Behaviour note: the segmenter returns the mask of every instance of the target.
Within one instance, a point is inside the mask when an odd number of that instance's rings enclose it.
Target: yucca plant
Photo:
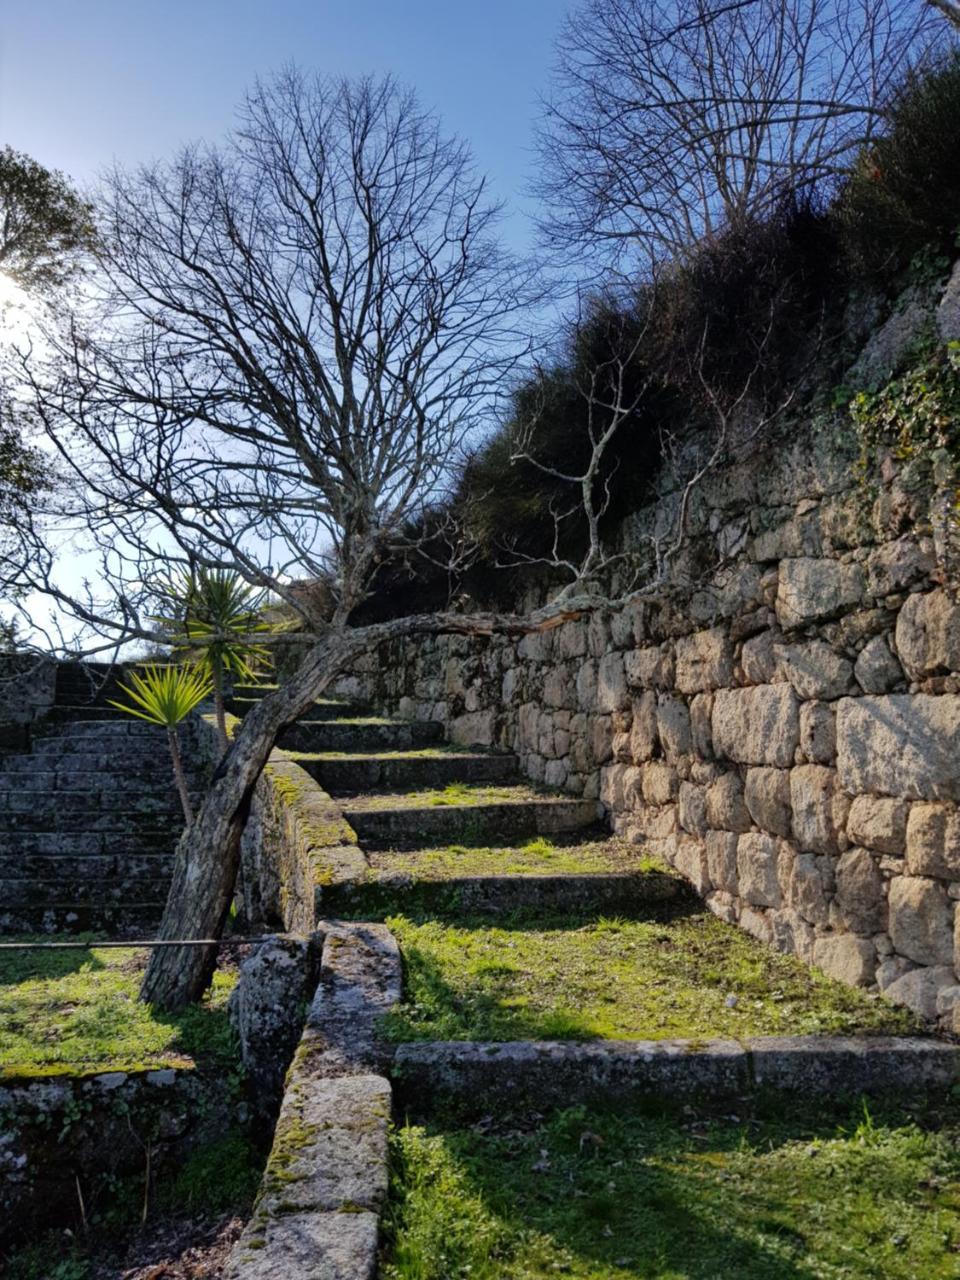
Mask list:
[[[172,616],[156,619],[167,629],[170,644],[208,672],[212,688],[218,731],[223,750],[228,746],[224,697],[225,681],[228,673],[245,681],[256,681],[258,666],[271,660],[269,651],[249,639],[252,634],[269,632],[274,629],[259,615],[264,593],[257,591],[237,573],[228,570],[199,568],[170,583],[163,593],[172,605]]]
[[[174,774],[187,826],[191,825],[194,817],[177,735],[177,726],[197,705],[210,696],[212,685],[209,673],[205,668],[194,664],[147,664],[141,672],[130,672],[130,686],[121,683],[120,687],[130,700],[129,704],[111,700],[111,705],[129,714],[166,729]]]

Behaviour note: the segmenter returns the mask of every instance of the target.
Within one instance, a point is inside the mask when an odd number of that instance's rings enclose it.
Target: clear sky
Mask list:
[[[0,139],[50,167],[62,169],[82,186],[93,181],[99,169],[115,159],[127,164],[162,157],[189,140],[217,140],[230,127],[234,106],[252,80],[293,60],[304,69],[351,75],[391,71],[418,91],[423,104],[437,111],[447,130],[467,138],[496,192],[513,210],[507,229],[517,248],[531,241],[529,225],[520,215],[522,187],[534,164],[530,148],[538,94],[546,88],[555,36],[568,6],[567,0],[313,0],[73,0],[40,0],[6,6],[0,32]]]

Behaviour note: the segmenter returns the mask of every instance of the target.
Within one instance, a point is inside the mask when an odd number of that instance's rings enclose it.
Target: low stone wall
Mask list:
[[[661,855],[688,878],[716,915],[854,985],[877,986],[893,999],[960,1031],[960,912],[960,607],[942,584],[938,536],[918,495],[890,458],[883,463],[883,485],[872,493],[854,478],[854,449],[831,432],[812,428],[806,437],[778,445],[706,479],[693,498],[689,540],[661,599],[587,617],[521,640],[420,637],[392,644],[360,661],[352,677],[374,708],[444,722],[453,741],[514,749],[531,779],[603,801],[615,830]],[[668,491],[624,526],[623,546],[640,548],[649,531],[664,527],[679,495]]]
[[[36,655],[0,654],[0,749],[22,749],[29,741],[29,728],[47,714],[53,706],[56,692],[57,662]]]
[[[0,1082],[0,1239],[45,1224],[80,1227],[84,1216],[109,1204],[109,1177],[150,1175],[221,1134],[232,1119],[243,1119],[244,1103],[224,1087],[222,1077],[208,1078],[193,1069],[166,1069],[109,1073],[87,1076],[28,1077]]]

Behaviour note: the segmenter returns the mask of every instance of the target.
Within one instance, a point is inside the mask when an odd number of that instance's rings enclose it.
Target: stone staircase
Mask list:
[[[118,696],[117,675],[108,668],[65,663],[58,669],[55,706],[34,732],[30,750],[0,755],[0,932],[111,931],[147,930],[158,922],[166,897],[175,845],[183,826],[164,731],[110,708],[108,700]]]
[[[369,870],[362,881],[324,887],[324,912],[373,921],[415,897],[420,905],[456,903],[471,910],[496,913],[526,908],[629,913],[683,893],[679,880],[645,868],[639,849],[625,856],[623,844],[598,827],[597,803],[530,786],[521,776],[516,755],[455,747],[443,740],[443,727],[438,723],[371,716],[338,700],[324,700],[281,734],[277,745],[338,801],[365,854]],[[237,688],[230,710],[241,717],[264,691],[248,686]],[[516,847],[526,848],[518,871]],[[553,869],[559,851],[564,869]]]

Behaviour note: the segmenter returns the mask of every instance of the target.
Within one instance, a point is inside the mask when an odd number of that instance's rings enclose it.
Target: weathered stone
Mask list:
[[[835,710],[827,704],[815,702],[808,702],[801,705],[799,715],[800,750],[810,763],[833,764],[836,758],[836,719]]]
[[[668,690],[674,686],[674,659],[672,645],[665,644],[628,651],[624,656],[625,673],[627,681],[631,688],[642,689]]]
[[[681,837],[678,841],[672,864],[690,883],[698,894],[702,896],[710,890],[711,886],[705,847],[700,839],[692,837]]]
[[[788,954],[794,954],[807,963],[812,963],[815,934],[813,927],[803,919],[799,913],[789,906],[770,913],[768,918],[772,929],[773,943],[779,951]]]
[[[241,966],[238,982],[229,1000],[229,1016],[238,1038],[244,1070],[253,1087],[252,1095],[267,1114],[274,1113],[282,1094],[283,1079],[302,1029],[302,1008],[312,995],[319,969],[320,954],[310,939],[277,937],[262,944]]]
[[[773,941],[773,928],[770,912],[756,909],[746,905],[741,908],[738,918],[739,926],[750,936],[765,945],[770,945]]]
[[[746,833],[739,836],[737,846],[737,867],[740,896],[745,902],[755,906],[780,907],[782,898],[778,878],[778,842],[772,837],[756,833]]]
[[[728,924],[735,924],[737,920],[737,907],[735,897],[730,893],[720,890],[715,890],[705,895],[704,901],[711,913]]]
[[[785,837],[790,837],[792,816],[789,773],[785,770],[759,767],[747,770],[744,796],[746,807],[751,818],[756,825],[769,833]]]
[[[624,667],[623,655],[617,652],[611,652],[605,654],[600,660],[598,669],[596,698],[599,711],[609,712],[616,711],[626,707],[629,703]]]
[[[790,771],[790,788],[792,812],[792,828],[794,837],[802,849],[822,853],[836,853],[840,846],[840,835],[844,830],[850,802],[848,797],[837,788],[837,771],[820,765],[801,765]]]
[[[717,627],[679,639],[676,643],[676,687],[681,693],[691,694],[720,688],[731,683],[733,675],[733,657],[728,635],[724,629]]]
[[[682,782],[679,787],[678,806],[678,818],[681,828],[692,835],[704,836],[708,828],[706,812],[706,789],[688,782]]]
[[[899,539],[884,544],[871,553],[867,561],[867,584],[869,593],[876,597],[884,597],[907,589],[917,582],[927,580],[936,567],[932,545],[928,539],[918,540],[914,535],[908,534]]]
[[[879,991],[884,992],[894,982],[905,974],[917,968],[915,963],[901,956],[892,955],[884,959],[879,965],[876,972],[876,980]]]
[[[877,696],[843,699],[838,703],[837,720],[838,769],[842,787],[852,793],[875,793],[919,799],[960,799],[960,772],[957,768],[957,744],[960,740],[960,696],[934,696],[921,694]]]
[[[677,798],[678,790],[678,777],[675,769],[662,761],[651,761],[641,767],[643,800],[648,804],[656,806],[668,804]]]
[[[467,713],[452,720],[449,727],[450,737],[453,742],[462,745],[490,746],[494,743],[495,729],[495,712],[491,709],[486,711]]]
[[[954,881],[960,880],[960,813],[952,807],[935,803],[917,803],[912,806],[906,828],[906,868],[908,875],[933,877]]]
[[[711,759],[713,754],[712,731],[711,720],[713,704],[713,695],[710,691],[695,696],[690,703],[690,718],[692,741],[692,748],[695,754],[705,760]]]
[[[910,594],[898,614],[895,637],[898,656],[910,677],[915,680],[940,671],[960,671],[960,605],[954,604],[942,589],[925,593]]]
[[[846,607],[859,603],[864,591],[864,580],[862,568],[855,563],[847,564],[835,560],[805,557],[780,561],[776,608],[778,620],[784,628],[796,628],[839,613]]]
[[[586,657],[587,645],[586,624],[581,620],[566,622],[560,629],[556,643],[559,655],[564,659]]]
[[[748,684],[758,685],[774,683],[779,679],[779,664],[775,651],[775,634],[768,630],[745,641],[742,646],[740,658],[744,679]]]
[[[745,764],[786,767],[792,764],[799,739],[799,720],[796,696],[789,684],[757,686],[741,689],[722,689],[715,692],[712,720],[714,751],[720,756]]]
[[[896,978],[884,988],[884,996],[893,1003],[904,1006],[925,1020],[932,1021],[938,1016],[937,1006],[939,993],[956,985],[956,977],[951,966],[926,966],[913,969]]]
[[[853,669],[849,661],[838,655],[826,644],[821,641],[813,641],[805,644],[776,646],[775,651],[782,675],[792,686],[801,700],[821,699],[826,700],[835,699],[849,692]]]
[[[708,874],[711,881],[719,889],[732,895],[736,894],[738,890],[737,853],[738,838],[736,834],[723,831],[708,831],[705,838]]]
[[[909,876],[897,876],[890,881],[888,898],[889,916],[888,932],[897,952],[921,964],[930,965],[945,965],[953,962],[953,906],[943,886],[933,879]]]
[[[232,1251],[225,1273],[225,1280],[288,1280],[292,1277],[314,1277],[318,1280],[375,1280],[379,1237],[377,1213],[359,1211],[346,1213],[338,1211],[318,1212],[305,1211],[267,1217],[255,1216],[246,1228]]]
[[[899,662],[892,653],[885,637],[879,634],[871,639],[859,654],[854,667],[854,676],[861,687],[866,693],[877,694],[885,693],[902,683],[904,674]]]
[[[652,690],[648,690],[632,700],[633,714],[630,738],[630,748],[634,759],[637,763],[652,759],[659,742],[657,723],[657,702],[656,695]]]
[[[855,797],[851,805],[847,820],[847,834],[854,843],[883,853],[900,854],[904,848],[907,830],[908,805],[902,800],[863,795]]]
[[[825,924],[829,917],[829,904],[820,867],[821,860],[808,853],[798,853],[791,858],[781,858],[781,880],[785,885],[785,895],[787,903],[812,925]]]
[[[602,765],[612,758],[613,750],[613,725],[610,716],[595,716],[590,726],[593,758],[596,764]]]
[[[842,854],[836,867],[836,902],[844,927],[858,934],[876,933],[885,926],[886,908],[883,892],[883,880],[874,859],[866,849],[854,848]]]
[[[941,341],[945,343],[960,340],[960,261],[954,265],[952,273],[946,285],[938,306],[936,316],[937,328]]]
[[[826,935],[815,940],[813,951],[813,963],[828,976],[851,986],[865,986],[873,983],[876,967],[875,948],[870,940],[849,934]]]
[[[575,678],[571,670],[566,665],[550,666],[545,673],[543,684],[543,701],[547,707],[574,709],[576,705],[576,697]]]
[[[578,706],[582,711],[592,711],[596,709],[597,697],[597,663],[591,659],[583,663],[577,672],[576,682]]]
[[[692,750],[693,744],[689,709],[683,699],[671,694],[660,694],[657,703],[657,721],[659,738],[668,759],[689,754]]]
[[[845,376],[848,385],[861,389],[877,390],[905,365],[916,346],[918,339],[928,327],[930,320],[929,302],[918,290],[913,289],[902,297],[899,304],[879,327],[873,327],[867,340],[855,363]]]
[[[726,773],[709,786],[706,795],[706,814],[708,823],[711,828],[735,832],[745,832],[750,830],[751,820],[743,799],[743,784],[738,775],[734,773]]]

